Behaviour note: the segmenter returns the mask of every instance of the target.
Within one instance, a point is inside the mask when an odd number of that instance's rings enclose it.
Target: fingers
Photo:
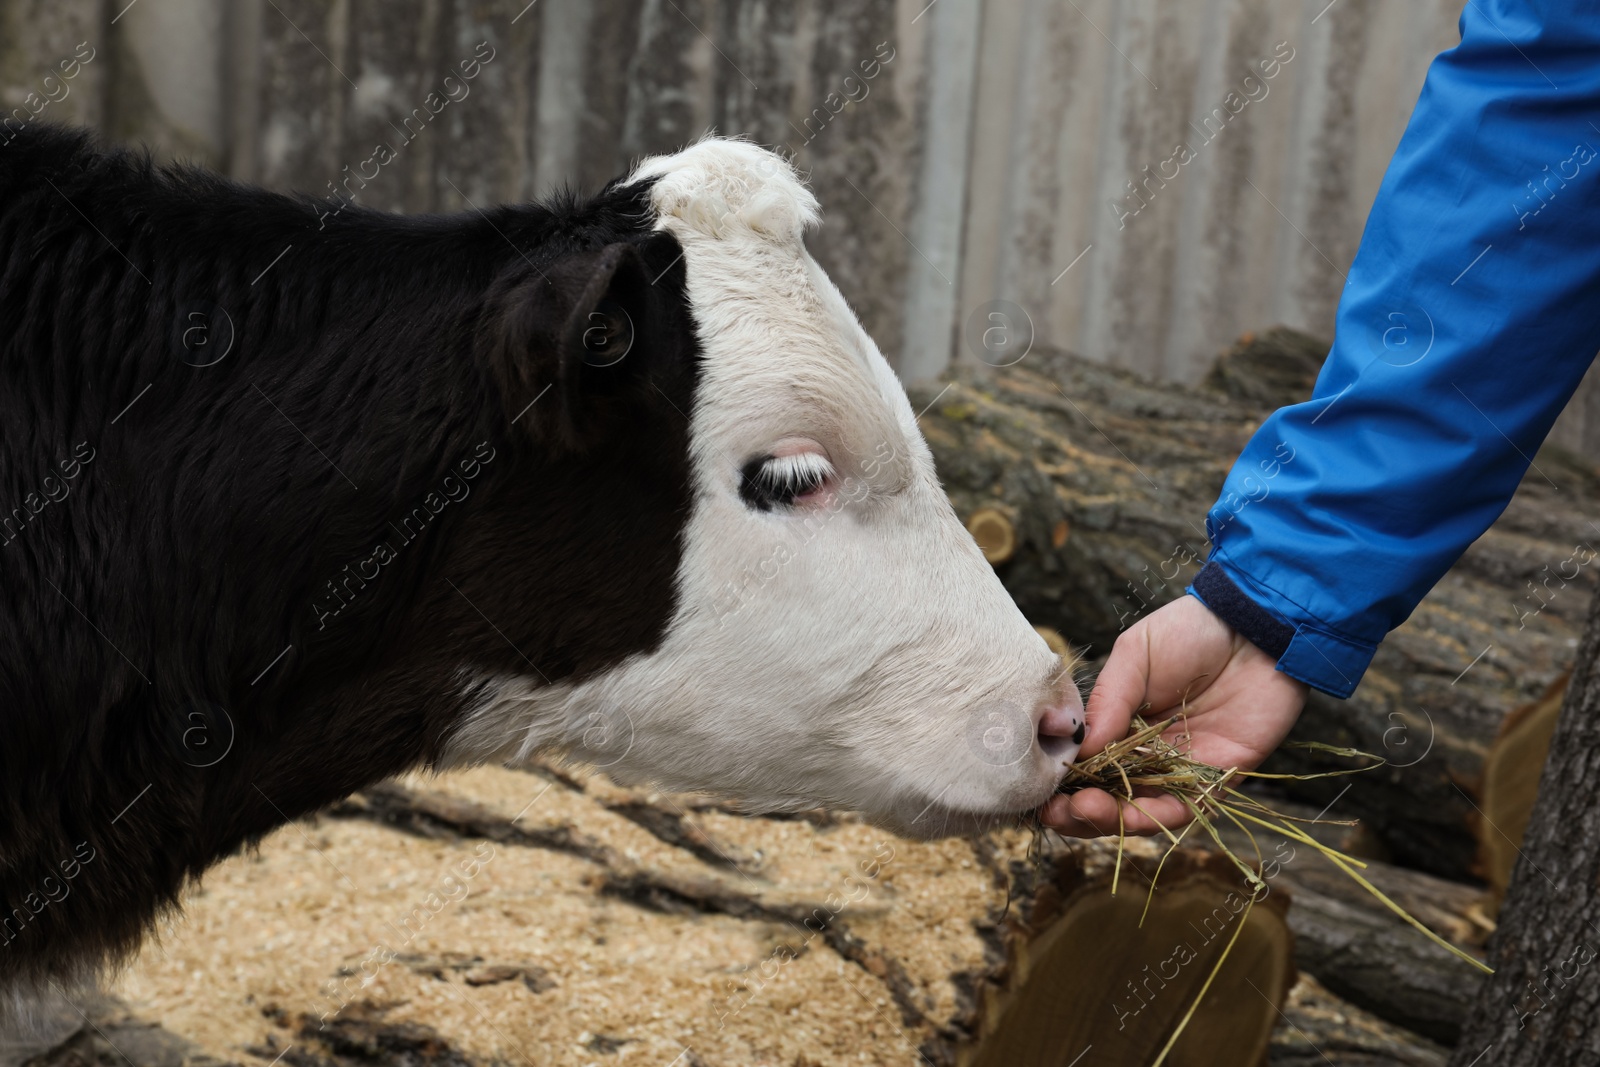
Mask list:
[[[1092,755],[1125,735],[1130,718],[1143,706],[1151,705],[1145,716],[1153,721],[1190,707],[1214,689],[1219,677],[1228,670],[1235,651],[1234,631],[1198,600],[1187,595],[1161,607],[1138,622],[1118,638],[1090,696],[1087,709],[1089,730],[1079,757]]]
[[[1099,674],[1086,706],[1088,731],[1078,759],[1097,754],[1109,744],[1126,736],[1132,716],[1145,701],[1149,683],[1150,661],[1146,631],[1143,626],[1137,625],[1116,641],[1104,667]]]
[[[1040,811],[1041,823],[1065,836],[1087,838],[1116,835],[1119,831],[1118,800],[1102,790],[1088,789],[1076,793],[1055,796]],[[1121,830],[1127,834],[1145,836],[1178,830],[1192,819],[1188,810],[1175,796],[1139,797],[1135,803],[1121,802],[1122,815]]]
[[[1040,811],[1041,822],[1065,836],[1087,838],[1116,835],[1119,830],[1116,801],[1108,794],[1099,790],[1086,790],[1073,794],[1056,795]]]

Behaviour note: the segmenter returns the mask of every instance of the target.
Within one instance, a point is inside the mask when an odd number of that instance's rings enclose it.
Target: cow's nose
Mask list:
[[[1086,719],[1082,699],[1076,688],[1070,684],[1063,687],[1063,691],[1046,703],[1037,725],[1038,740],[1045,753],[1063,764],[1070,763],[1076,756],[1086,736]]]

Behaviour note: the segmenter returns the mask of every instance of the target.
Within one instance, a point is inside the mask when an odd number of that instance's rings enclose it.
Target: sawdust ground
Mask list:
[[[113,988],[143,1017],[196,1042],[213,1056],[242,1063],[265,1062],[298,1040],[297,1027],[347,1003],[386,1006],[385,1021],[424,1023],[474,1060],[537,1064],[641,1064],[772,1065],[912,1062],[932,1023],[906,1022],[887,983],[792,924],[718,914],[667,914],[597,892],[606,873],[593,862],[554,851],[474,840],[426,840],[369,821],[325,818],[284,827],[260,846],[213,869]],[[738,871],[707,864],[607,809],[606,802],[645,798],[581,773],[582,791],[523,771],[483,768],[404,780],[406,787],[475,801],[526,828],[565,825],[592,836],[643,869],[683,873],[777,907],[823,905],[869,945],[888,952],[902,965],[913,1002],[936,1024],[959,1010],[953,973],[985,969],[984,947],[971,922],[1004,906],[1004,893],[966,841],[909,842],[858,822],[752,819],[716,811],[687,812],[682,798],[646,798],[666,810],[680,812],[741,864]],[[1004,856],[1021,857],[1025,834],[996,834]]]

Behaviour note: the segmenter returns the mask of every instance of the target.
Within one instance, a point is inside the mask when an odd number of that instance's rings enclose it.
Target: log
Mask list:
[[[1467,963],[1428,940],[1369,897],[1359,898],[1360,886],[1325,894],[1308,889],[1302,879],[1286,879],[1295,899],[1289,923],[1295,935],[1295,962],[1336,995],[1384,1020],[1444,1044],[1453,1044],[1459,1037],[1472,997],[1483,977]]]
[[[1014,555],[996,570],[1030,621],[1055,629],[1094,658],[1105,654],[1119,632],[1152,609],[1182,594],[1208,552],[1203,522],[1234,457],[1272,407],[1306,396],[1326,345],[1280,328],[1243,341],[1221,359],[1214,374],[1200,386],[1155,383],[1066,354],[1037,350],[1015,368],[958,374],[948,383],[912,391],[945,488],[961,517],[994,507],[1013,517],[1017,540]],[[1600,475],[1591,463],[1546,446],[1506,512],[1383,646],[1352,700],[1340,702],[1314,694],[1292,738],[1360,748],[1390,758],[1391,766],[1361,777],[1332,813],[1362,818],[1397,862],[1459,881],[1473,877],[1477,848],[1475,822],[1484,757],[1507,710],[1534,698],[1568,666],[1586,598],[1597,580],[1574,547],[1593,539],[1587,521],[1600,501]],[[1329,770],[1336,761],[1315,752],[1283,750],[1267,768],[1291,774]],[[1295,795],[1319,807],[1334,799],[1347,781],[1324,780],[1294,784]]]
[[[1600,596],[1593,600],[1571,679],[1551,737],[1534,807],[1523,834],[1520,852],[1490,946],[1490,960],[1497,970],[1482,986],[1451,1062],[1454,1067],[1503,1067],[1537,1062],[1542,1067],[1584,1067],[1600,1062],[1600,984],[1594,980],[1594,962],[1600,958],[1600,905],[1594,889],[1600,882]]]
[[[1402,1028],[1396,1027],[1334,996],[1309,975],[1303,975],[1290,994],[1284,1010],[1284,1024],[1275,1032],[1269,1056],[1270,1067],[1445,1067],[1447,1050]]]
[[[1537,797],[1539,781],[1570,677],[1564,673],[1537,699],[1509,713],[1486,757],[1480,817],[1477,822],[1480,870],[1491,888],[1486,904],[1489,915],[1497,914],[1519,855],[1522,840]]]
[[[522,1048],[559,1047],[603,1054],[636,1044],[649,1046],[648,1060],[712,1063],[830,1061],[864,1048],[882,1062],[916,1057],[918,1044],[940,1040],[956,996],[947,971],[956,962],[983,969],[985,945],[972,934],[969,912],[1003,908],[1005,896],[961,840],[922,845],[891,839],[854,819],[808,813],[760,820],[731,814],[715,800],[623,789],[587,771],[540,763],[521,771],[490,768],[382,783],[333,806],[316,822],[285,828],[264,842],[258,857],[226,862],[187,903],[188,917],[139,959],[118,988],[131,1001],[214,1053],[242,1047],[304,1067],[343,1064],[360,1043],[411,1055],[421,1043],[457,1066],[527,1059]],[[920,901],[927,885],[952,885],[948,913],[934,921],[901,901],[901,883]],[[1025,856],[1027,836],[1014,833],[1006,849]],[[218,982],[195,982],[194,973],[220,973]],[[812,1021],[798,1030],[791,1008]]]
[[[404,1018],[399,1006],[361,1002],[324,1026],[308,1015],[296,1016],[278,1007],[263,1015],[265,1032],[258,1041],[239,1050],[262,1062],[284,1061],[294,1067],[370,1067],[376,1055],[388,1061],[425,1064],[431,1067],[477,1067],[478,1062],[433,1026]],[[1272,1034],[1268,1067],[1444,1067],[1446,1052],[1434,1044],[1388,1024],[1335,997],[1310,977],[1302,974],[1286,998],[1282,1024]],[[7,1067],[151,1067],[224,1067],[222,1063],[158,1024],[143,1019],[112,997],[84,1003],[85,1015],[62,1037],[37,1049],[28,1059],[0,1060]],[[623,1050],[631,1041],[610,1034],[585,1032],[578,1046],[588,1052],[606,1054]],[[438,975],[463,969],[464,962],[453,957],[430,962],[420,958],[410,966],[420,973]],[[692,1052],[679,1058],[681,1067],[709,1067],[708,1061]],[[795,1059],[803,1067],[818,1061]]]
[[[45,1003],[45,1018],[39,1031],[27,1038],[0,1040],[0,1063],[6,1067],[202,1067],[230,1067],[238,1061],[213,1057],[189,1040],[139,1016],[120,998],[91,994],[62,1003]]]
[[[1287,917],[1295,938],[1295,966],[1348,1003],[1383,1021],[1446,1044],[1456,1041],[1473,994],[1484,977],[1477,969],[1424,936],[1309,846],[1285,840],[1262,841],[1262,871],[1270,887],[1287,889],[1293,902]],[[1360,874],[1435,934],[1480,958],[1490,926],[1482,917],[1483,891],[1476,886],[1458,883],[1370,859]],[[1353,831],[1343,826],[1302,822],[1322,844],[1342,849]],[[1254,861],[1255,848],[1237,827],[1221,827],[1220,836],[1237,855]],[[1265,795],[1260,799],[1286,816],[1302,820],[1315,819],[1317,810]]]

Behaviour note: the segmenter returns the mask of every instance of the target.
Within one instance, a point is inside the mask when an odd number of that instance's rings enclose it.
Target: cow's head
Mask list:
[[[503,678],[454,735],[455,758],[513,757],[556,747],[625,779],[647,779],[668,788],[717,792],[766,810],[824,805],[859,810],[887,827],[918,837],[965,831],[1045,801],[1083,738],[1083,706],[1067,669],[1022,616],[947,502],[902,385],[802,241],[819,208],[786,161],[749,143],[709,139],[675,155],[646,159],[627,181],[648,189],[649,226],[681,245],[681,316],[650,311],[652,269],[601,254],[581,263],[573,324],[593,320],[600,331],[582,373],[599,373],[618,318],[648,316],[654,325],[624,324],[622,332],[661,329],[668,320],[691,322],[699,359],[687,420],[688,511],[682,518],[670,619],[652,647],[577,681],[546,684],[535,676]]]

